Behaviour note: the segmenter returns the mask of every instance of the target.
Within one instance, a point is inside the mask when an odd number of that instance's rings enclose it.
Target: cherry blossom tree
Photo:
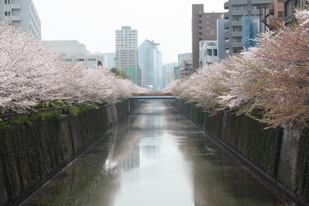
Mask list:
[[[56,91],[62,86],[54,83],[53,79],[57,79],[60,74],[60,68],[55,67],[50,63],[56,60],[56,56],[46,51],[46,48],[37,40],[29,34],[16,29],[2,22],[0,25],[0,42],[1,40],[0,49],[0,88],[1,95],[0,105],[1,107],[8,108],[29,107],[35,105],[38,99],[46,99],[48,95],[58,96]]]
[[[75,102],[114,103],[120,100],[131,96],[134,92],[143,90],[127,80],[121,79],[110,73],[109,70],[103,67],[91,68],[86,68],[81,64],[77,64],[65,63],[56,55],[49,51],[42,42],[31,35],[7,24],[0,21],[0,110],[10,109],[16,111],[22,112],[26,109],[31,109],[39,103],[48,101],[61,100],[70,103]]]
[[[289,25],[282,25],[280,30],[273,32],[268,32],[261,34],[258,40],[259,45],[242,52],[238,55],[230,56],[218,63],[213,65],[207,65],[199,70],[189,78],[167,87],[171,92],[176,94],[189,102],[194,102],[208,110],[232,108],[239,113],[245,113],[249,114],[256,109],[262,109],[264,117],[259,120],[268,123],[270,127],[283,126],[295,126],[301,128],[305,126],[309,116],[309,64],[309,12],[306,10],[297,10],[295,15],[297,19],[297,24]]]
[[[308,94],[309,90],[309,69],[308,65],[309,55],[309,30],[306,22],[309,18],[308,12],[301,12],[302,20],[293,26],[284,26],[278,33],[268,33],[262,34],[259,40],[261,45],[254,52],[255,57],[263,59],[265,66],[260,70],[264,78],[259,87],[262,88],[261,98],[259,100],[262,106],[266,112],[264,120],[274,126],[285,125],[283,124],[295,125],[299,127],[303,127],[309,114],[309,98]],[[298,10],[296,17],[300,16],[299,12]]]

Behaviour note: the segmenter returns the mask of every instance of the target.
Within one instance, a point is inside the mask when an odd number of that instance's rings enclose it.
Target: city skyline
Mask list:
[[[46,4],[46,1],[38,0],[32,0],[35,6],[41,20],[42,30],[42,40],[76,40],[85,45],[91,53],[97,52],[106,53],[115,52],[115,31],[123,26],[130,26],[139,31],[138,47],[145,39],[154,40],[161,43],[160,49],[162,52],[163,63],[177,62],[178,54],[191,52],[191,10],[192,4],[200,3],[204,4],[205,12],[224,12],[224,2],[227,0],[219,0],[214,3],[209,0],[193,0],[181,2],[174,0],[162,2],[158,1],[152,4],[141,0],[124,1],[120,0],[116,1],[103,2],[96,0],[89,0],[86,5],[85,2],[80,0],[70,0],[64,1],[56,0],[51,4]]]

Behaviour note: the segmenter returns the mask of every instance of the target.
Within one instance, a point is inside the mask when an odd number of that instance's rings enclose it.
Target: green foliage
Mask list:
[[[129,75],[123,71],[117,68],[113,67],[114,68],[110,69],[110,72],[114,74],[116,76],[123,79],[130,79],[130,75]]]
[[[31,116],[30,120],[35,121],[35,120],[39,120],[44,121],[48,119],[58,120],[62,119],[62,115],[61,110],[55,109],[46,111],[42,112],[36,113],[35,114]]]
[[[0,121],[0,131],[4,130],[10,127],[10,123],[7,121]]]
[[[94,105],[84,104],[86,105],[74,106],[68,107],[68,111],[70,115],[76,116],[82,113],[85,113],[96,108],[96,106]]]
[[[24,123],[30,126],[31,125],[33,121],[44,121],[50,119],[57,120],[61,120],[62,118],[62,114],[61,110],[55,109],[52,110],[44,111],[32,114],[24,114],[16,116],[16,117],[14,120],[10,121],[8,120],[0,121],[0,131],[4,130],[8,128],[12,127],[12,125],[24,124]]]
[[[26,124],[31,125],[30,117],[26,114],[18,116],[13,120],[12,124],[17,124],[28,123]]]
[[[68,107],[68,111],[70,115],[77,116],[80,112],[78,107],[76,106],[70,106],[72,107]]]
[[[56,100],[52,102],[55,106],[64,106],[65,105],[63,101],[61,100]]]
[[[11,121],[5,119],[1,121],[0,122],[0,131],[4,130],[8,128],[12,127],[12,125],[23,124],[31,125],[33,121],[35,121],[57,120],[57,121],[62,119],[62,111],[58,109],[49,109],[51,110],[42,111],[35,113],[29,114],[25,114],[17,115],[15,119]],[[74,106],[68,107],[68,111],[70,115],[76,116],[80,114],[88,112],[88,111],[96,109],[96,105],[84,104],[86,105]],[[40,106],[48,105],[50,103],[42,103]],[[62,100],[57,103],[62,104]]]

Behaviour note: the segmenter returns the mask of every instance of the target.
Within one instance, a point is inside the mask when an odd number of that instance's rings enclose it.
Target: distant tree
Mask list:
[[[130,75],[121,70],[121,69],[113,67],[113,68],[110,69],[111,72],[116,76],[123,79],[130,79]]]

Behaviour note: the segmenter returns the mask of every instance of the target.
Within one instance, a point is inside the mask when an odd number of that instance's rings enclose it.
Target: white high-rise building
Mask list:
[[[154,42],[154,41],[145,40],[139,47],[138,55],[139,57],[139,68],[141,69],[142,73],[142,87],[147,88],[151,90],[161,90],[164,86],[163,72],[162,65],[162,55],[161,51],[158,50],[158,46],[159,44]]]
[[[37,12],[32,0],[1,0],[0,3],[0,19],[1,21],[5,21],[14,26],[32,34],[39,39],[41,39],[41,24],[40,19]]]
[[[130,79],[136,84],[138,84],[138,34],[137,30],[132,30],[130,26],[123,26],[121,30],[116,30],[115,34],[116,40],[116,47],[115,64],[116,68],[118,68],[130,75]]]

